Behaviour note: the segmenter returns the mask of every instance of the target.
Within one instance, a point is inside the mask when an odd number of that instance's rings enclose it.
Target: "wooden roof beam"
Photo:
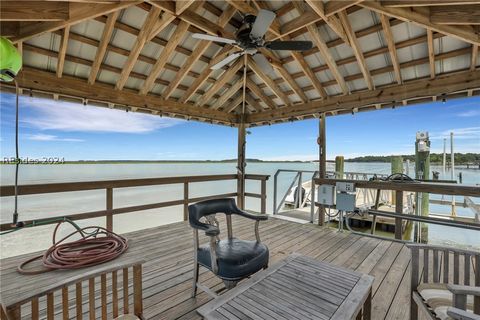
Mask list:
[[[367,86],[371,90],[374,88],[373,81],[368,68],[359,43],[354,31],[353,30],[348,19],[348,16],[345,10],[339,13],[340,19],[347,35],[350,41],[350,44],[353,50],[355,56],[359,65],[361,71],[364,76]]]
[[[118,90],[122,90],[128,79],[129,75],[133,68],[137,60],[140,53],[147,41],[153,26],[157,23],[161,10],[153,5],[139,33],[135,43],[133,47],[130,51],[130,54],[125,63],[123,67],[122,73],[117,81],[116,88]]]
[[[225,106],[222,108],[228,113],[232,113],[242,102],[243,104],[243,96],[244,95],[240,94],[231,102],[230,102]]]
[[[45,1],[1,1],[0,20],[1,21],[64,21],[69,19],[69,2]]]
[[[383,6],[378,2],[368,0],[370,1],[365,1],[358,4],[360,6],[374,11],[378,13],[387,15],[404,21],[411,22],[424,28],[439,32],[476,45],[480,45],[480,36],[475,33],[473,29],[466,26],[443,25],[434,23],[430,21],[430,15],[410,9],[393,7],[387,7]]]
[[[241,81],[234,81],[234,83],[231,87],[221,94],[219,98],[211,105],[211,109],[217,110],[222,106],[233,96],[240,91],[243,86],[243,82]]]
[[[116,3],[99,4],[93,3],[87,5],[83,3],[71,2],[69,4],[70,12],[68,20],[62,21],[34,22],[20,25],[20,27],[17,35],[11,39],[13,42],[24,41],[41,34],[65,28],[67,25],[71,25],[103,15],[106,15],[112,12],[123,9],[130,6],[143,2],[139,0],[137,1],[120,1]],[[43,3],[46,1],[40,1]]]
[[[430,74],[430,78],[434,80],[436,72],[435,69],[435,56],[434,43],[433,34],[432,30],[427,29],[427,40],[428,52],[429,62]]]
[[[395,42],[391,28],[390,24],[389,17],[382,14],[380,14],[380,18],[384,33],[388,46],[392,63],[394,70],[395,78],[398,84],[402,84],[402,78],[401,73],[400,66],[397,54]]]
[[[459,5],[478,4],[478,0],[381,0],[381,4],[386,7],[408,7],[429,6],[442,6]]]
[[[68,96],[77,97],[93,101],[97,101],[119,105],[135,107],[163,113],[172,113],[185,116],[199,117],[224,122],[233,123],[237,123],[237,118],[224,112],[203,109],[189,104],[183,104],[175,101],[162,99],[157,96],[142,96],[131,90],[126,89],[121,91],[116,90],[113,86],[97,82],[93,85],[89,85],[86,81],[70,76],[65,76],[60,79],[54,74],[25,66],[16,78],[20,87]]]
[[[177,73],[163,93],[162,96],[167,99],[171,96],[180,83],[189,72],[193,66],[198,60],[199,57],[203,55],[212,42],[205,40],[200,40],[198,44]],[[229,6],[222,14],[219,18],[218,23],[221,27],[225,27],[234,15],[236,11],[235,7]]]
[[[260,112],[264,110],[262,106],[253,98],[249,92],[247,92],[245,96],[245,99],[248,105],[249,105],[258,112]]]
[[[430,20],[432,23],[439,24],[462,25],[480,25],[480,1],[475,5],[448,6],[435,6],[430,8]]]
[[[90,70],[90,74],[88,80],[88,84],[93,84],[96,80],[97,75],[104,58],[114,30],[115,23],[119,15],[120,11],[116,11],[109,14],[103,30],[102,36],[96,52],[96,57],[95,55],[94,62]]]
[[[470,70],[473,71],[476,69],[477,62],[479,50],[479,46],[477,45],[472,45],[472,49],[471,60]]]
[[[191,6],[195,1],[193,0],[176,0],[175,3],[175,13],[176,15],[180,15],[181,14]],[[198,0],[197,2],[199,2]]]
[[[247,88],[255,94],[262,101],[266,104],[269,109],[276,109],[277,107],[276,103],[259,88],[257,84],[254,83],[252,79],[247,78],[246,85],[247,83]]]
[[[176,47],[184,37],[188,29],[189,25],[186,21],[182,21],[177,27],[166,45],[161,52],[160,56],[155,64],[152,68],[146,80],[138,93],[145,95],[152,90],[153,87],[157,78],[164,69],[165,64],[166,64]]]
[[[213,96],[217,92],[228,82],[232,80],[235,76],[238,71],[242,68],[244,64],[243,59],[239,59],[231,65],[218,79],[210,88],[209,87],[196,103],[197,106],[202,106],[206,104]]]
[[[459,91],[480,88],[480,70],[474,71],[461,72],[438,77],[435,79],[424,79],[405,82],[401,85],[396,84],[382,87],[374,90],[363,91],[342,96],[337,96],[324,100],[311,102],[273,110],[267,110],[247,116],[247,123],[256,123],[264,121],[271,121],[310,114],[338,110],[351,110],[358,108],[397,101],[410,100],[430,96],[453,93]]]
[[[68,24],[63,31],[57,61],[57,65],[56,74],[58,78],[61,78],[62,76],[65,60],[66,51],[67,51],[69,37],[70,27]]]
[[[327,17],[325,13],[324,5],[322,1],[314,0],[305,0],[309,5],[327,24],[344,42],[348,44],[350,40],[346,33],[342,24],[338,18],[334,15]],[[312,24],[307,24],[310,25]]]
[[[248,65],[261,80],[263,81],[286,106],[290,105],[290,102],[288,97],[272,79],[261,70],[261,69],[251,57],[248,57]]]
[[[337,13],[357,4],[365,0],[331,0],[326,3],[325,4],[325,14],[328,18],[329,17]]]

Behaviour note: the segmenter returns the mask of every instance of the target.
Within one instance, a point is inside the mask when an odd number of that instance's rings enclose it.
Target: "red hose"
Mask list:
[[[60,222],[55,228],[53,235],[53,245],[42,255],[37,256],[22,263],[17,269],[19,273],[29,275],[38,274],[59,269],[76,269],[100,264],[114,259],[124,253],[128,248],[127,240],[123,237],[102,227],[94,226],[78,229],[56,243],[56,234],[62,222]],[[24,270],[26,265],[41,258],[44,269],[36,270]],[[70,242],[66,242],[66,240],[77,234],[81,234],[82,239]]]

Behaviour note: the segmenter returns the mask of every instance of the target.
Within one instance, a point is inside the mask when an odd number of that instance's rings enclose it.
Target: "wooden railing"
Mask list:
[[[369,210],[371,214],[395,218],[395,239],[402,240],[402,228],[403,220],[407,220],[419,222],[436,224],[475,230],[480,230],[480,225],[477,223],[472,223],[460,221],[453,221],[425,216],[418,216],[403,214],[403,192],[410,192],[427,193],[473,197],[480,197],[480,188],[475,186],[460,185],[448,183],[412,182],[400,182],[375,180],[371,181],[359,180],[333,179],[312,179],[316,185],[326,185],[324,184],[334,185],[338,182],[350,182],[354,183],[356,188],[362,188],[380,190],[394,190],[396,195],[395,209],[395,213],[376,210]],[[319,224],[323,226],[323,214],[319,214]],[[324,210],[323,206],[315,202],[315,206],[320,207],[320,213]]]
[[[21,185],[17,188],[19,196],[26,195],[43,194],[82,191],[103,189],[107,192],[105,198],[106,206],[105,210],[86,212],[61,216],[74,220],[87,219],[106,216],[106,228],[113,231],[113,216],[120,214],[153,209],[172,206],[183,205],[183,220],[188,221],[188,204],[196,202],[215,198],[230,197],[237,197],[239,193],[235,192],[190,198],[189,193],[189,187],[191,183],[206,182],[229,180],[237,180],[238,174],[225,174],[220,175],[183,176],[158,178],[138,179],[110,180],[77,182],[42,184]],[[162,185],[171,185],[174,184],[183,184],[183,197],[182,199],[132,206],[118,208],[114,208],[113,197],[114,189],[133,187],[138,187]],[[266,175],[245,174],[245,179],[260,181],[261,185],[261,194],[248,192],[244,194],[247,197],[259,198],[261,202],[261,213],[266,213],[266,182],[270,176]],[[57,223],[50,217],[41,219],[21,221],[28,225]],[[0,186],[0,197],[14,196],[14,185]],[[9,230],[15,227],[9,223],[0,224],[0,231]]]

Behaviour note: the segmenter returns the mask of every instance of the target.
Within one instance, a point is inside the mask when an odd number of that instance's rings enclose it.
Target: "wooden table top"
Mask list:
[[[352,319],[359,312],[368,296],[374,280],[372,276],[362,274],[297,254],[293,254],[277,264],[256,274],[244,283],[220,296],[197,310],[205,319],[236,319],[240,318],[263,319],[334,319],[339,320]]]

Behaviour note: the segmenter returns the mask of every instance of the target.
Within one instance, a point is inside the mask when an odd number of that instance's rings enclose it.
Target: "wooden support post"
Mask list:
[[[403,223],[402,218],[395,218],[395,239],[401,240],[402,239],[403,229]],[[395,203],[396,213],[402,214],[403,212],[403,191],[396,191],[396,205]]]
[[[416,141],[415,148],[415,173],[416,171],[415,179],[429,179],[430,175],[430,151],[419,151],[419,141]],[[416,199],[416,214],[420,216],[429,216],[429,193],[417,193]],[[419,242],[428,242],[428,223],[420,223],[420,239],[415,240],[420,240]],[[430,148],[430,140],[427,139],[425,143]],[[418,236],[418,233],[415,234]]]
[[[322,113],[319,123],[319,137],[317,142],[319,145],[319,178],[326,178],[326,121],[326,117],[325,113]],[[325,206],[320,206],[319,210],[318,225],[324,225],[325,211]]]
[[[107,212],[106,221],[106,229],[110,231],[113,231],[113,218],[112,211],[111,211],[113,208],[113,189],[111,188],[107,188],[106,191],[106,208]]]
[[[184,184],[184,204],[183,202],[184,210],[183,219],[184,221],[188,221],[188,214],[189,196],[189,184],[190,183],[186,182]]]
[[[142,286],[142,266],[143,265],[139,264],[133,266],[133,280],[134,302],[134,314],[138,317],[142,318],[143,310]]]
[[[403,160],[402,156],[392,156],[391,161],[391,174],[403,173]],[[395,202],[396,200],[395,191],[392,191],[392,197],[391,199],[393,204],[397,203]]]
[[[238,176],[237,181],[237,197],[238,207],[243,210],[245,207],[245,164],[246,166],[245,159],[246,137],[246,131],[244,119],[243,118],[239,125],[238,130],[238,145],[237,168],[237,172]]]
[[[266,214],[266,196],[267,198],[266,191],[266,181],[267,180],[263,179],[261,181],[261,212],[262,214]]]
[[[343,179],[344,177],[344,157],[342,156],[336,156],[335,161],[335,174],[337,179]]]

